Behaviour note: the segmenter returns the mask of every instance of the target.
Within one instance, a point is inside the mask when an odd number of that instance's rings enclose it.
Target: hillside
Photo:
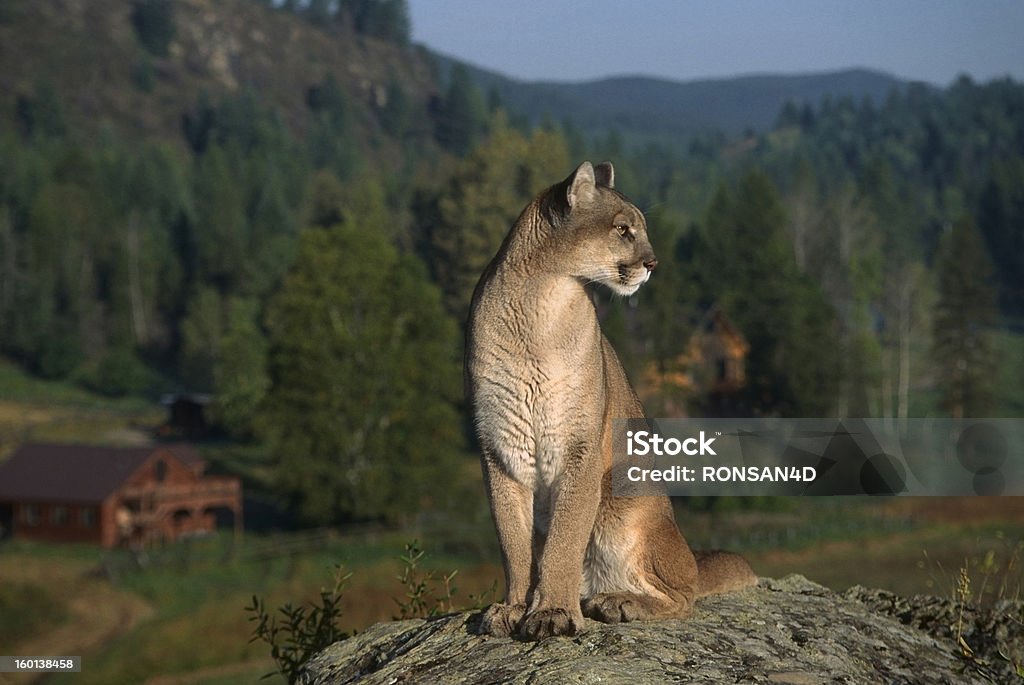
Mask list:
[[[524,82],[468,65],[463,65],[483,91],[497,93],[509,109],[537,122],[547,117],[557,122],[567,119],[588,132],[602,132],[613,127],[629,138],[686,138],[694,134],[717,130],[731,137],[750,129],[760,133],[768,130],[777,119],[780,111],[787,102],[816,106],[824,97],[849,98],[856,102],[869,98],[877,104],[883,103],[892,90],[906,86],[905,82],[887,74],[866,69],[851,69],[833,72],[793,75],[757,75],[683,82],[638,76],[626,76],[579,82]],[[445,74],[458,62],[450,58],[438,56],[439,65]]]
[[[406,134],[429,138],[429,110],[439,91],[434,64],[445,74],[458,62],[422,48],[404,47],[342,30],[323,31],[293,15],[271,9],[250,0],[181,0],[173,4],[175,29],[165,56],[154,55],[143,46],[131,21],[132,4],[113,0],[6,0],[0,22],[0,129],[16,125],[19,99],[29,97],[40,84],[50,84],[63,103],[69,123],[94,133],[108,123],[123,136],[180,142],[183,117],[194,109],[202,93],[215,103],[225,95],[251,90],[258,92],[263,103],[272,107],[293,132],[301,134],[309,128],[308,94],[332,74],[352,105],[356,129],[365,141],[386,139],[379,120],[396,83],[419,115]],[[728,136],[771,128],[785,102],[816,104],[827,95],[879,102],[905,83],[887,74],[863,69],[804,75],[763,75],[685,82],[643,77],[617,77],[585,82],[525,82],[464,64],[483,92],[496,92],[509,110],[533,122],[570,120],[585,133],[602,134],[615,127],[628,139],[684,140],[694,134],[717,129]]]
[[[141,43],[131,21],[132,3],[115,0],[5,0],[0,22],[0,131],[14,125],[18,99],[30,96],[40,83],[49,83],[61,99],[69,124],[95,133],[108,122],[124,137],[181,141],[182,117],[194,108],[202,92],[214,103],[224,96],[248,90],[257,91],[263,103],[271,106],[295,134],[308,128],[310,112],[307,102],[310,90],[332,74],[352,106],[356,129],[365,137],[380,134],[379,112],[386,106],[390,85],[396,81],[414,105],[423,108],[436,90],[431,62],[420,51],[351,33],[338,35],[322,31],[293,15],[271,9],[250,0],[180,0],[173,3],[174,32],[164,56],[151,54]]]

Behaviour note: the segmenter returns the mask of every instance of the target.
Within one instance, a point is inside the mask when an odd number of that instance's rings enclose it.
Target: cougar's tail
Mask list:
[[[698,596],[722,593],[738,590],[755,585],[758,581],[757,577],[745,559],[739,555],[731,552],[712,550],[712,551],[694,551],[698,572]]]

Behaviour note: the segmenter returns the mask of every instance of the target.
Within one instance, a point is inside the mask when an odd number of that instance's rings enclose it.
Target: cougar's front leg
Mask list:
[[[484,448],[482,457],[484,478],[501,549],[506,583],[505,602],[492,604],[483,614],[480,629],[482,633],[498,636],[508,636],[516,631],[525,612],[530,587],[533,539],[533,491],[516,481],[502,468],[492,451]]]
[[[576,443],[566,451],[564,469],[551,490],[551,520],[538,567],[538,578],[527,614],[523,617],[519,632],[524,639],[537,640],[556,635],[574,635],[582,628],[583,622],[580,600],[584,554],[592,531],[600,498],[600,456],[595,445]]]

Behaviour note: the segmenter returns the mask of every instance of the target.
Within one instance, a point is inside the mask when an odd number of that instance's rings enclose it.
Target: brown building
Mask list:
[[[238,478],[204,476],[205,464],[191,448],[183,445],[121,448],[28,443],[0,464],[0,527],[5,535],[10,533],[19,538],[59,542],[91,542],[107,547],[148,544],[159,541],[172,541],[185,534],[214,530],[219,519],[230,519],[237,535],[242,529],[241,483]]]
[[[687,405],[697,401],[704,407],[703,415],[728,414],[732,412],[731,401],[746,385],[746,360],[750,350],[747,340],[720,308],[716,305],[711,307],[694,323],[693,331],[682,352],[662,365],[652,364],[644,373],[644,386],[650,395],[659,398],[664,415],[687,416]]]

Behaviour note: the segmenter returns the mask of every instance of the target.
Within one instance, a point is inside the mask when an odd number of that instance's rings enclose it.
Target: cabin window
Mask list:
[[[167,474],[167,464],[162,458],[155,463],[155,479],[159,484],[165,481]]]
[[[84,507],[79,510],[79,522],[82,527],[89,528],[94,527],[96,523],[96,512],[94,508],[88,507]]]
[[[718,381],[723,381],[727,380],[727,359],[719,357],[716,361],[716,372]]]
[[[22,505],[20,509],[20,518],[22,523],[31,526],[39,525],[40,521],[40,511],[38,506],[29,504],[30,505]]]
[[[50,521],[53,526],[65,526],[68,522],[68,509],[64,506],[54,506],[50,512]]]

